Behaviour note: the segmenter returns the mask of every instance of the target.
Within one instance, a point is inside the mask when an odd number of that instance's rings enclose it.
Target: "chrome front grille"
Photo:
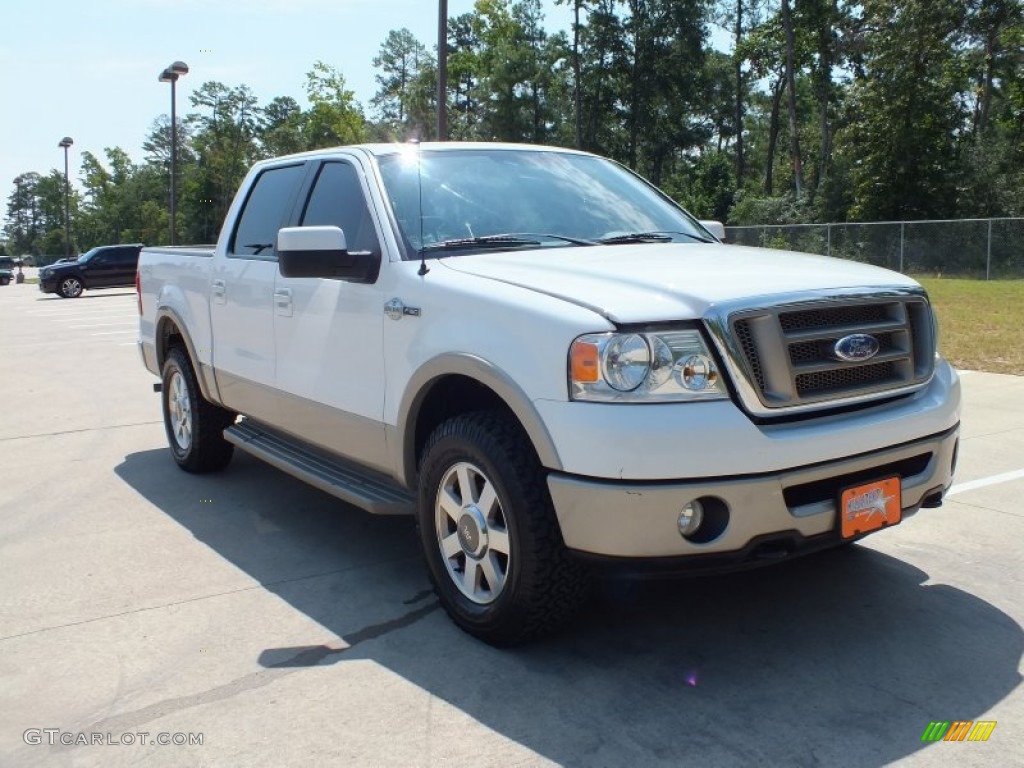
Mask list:
[[[863,402],[919,388],[931,377],[934,366],[934,340],[929,306],[923,292],[906,289],[818,297],[807,300],[785,299],[773,306],[719,308],[719,313],[708,318],[708,326],[725,357],[745,406],[755,414],[768,415],[784,410],[811,410],[854,402]],[[837,341],[858,334],[870,335],[877,343],[878,351],[866,359],[847,361],[837,353]]]

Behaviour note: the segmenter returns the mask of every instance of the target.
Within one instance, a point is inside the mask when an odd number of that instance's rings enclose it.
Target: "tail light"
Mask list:
[[[140,272],[137,268],[135,279],[135,287],[137,292],[138,310],[140,317],[143,315],[143,308],[141,294],[141,281]]]

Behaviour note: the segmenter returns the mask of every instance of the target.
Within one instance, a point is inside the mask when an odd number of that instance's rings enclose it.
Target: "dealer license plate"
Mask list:
[[[840,502],[840,525],[843,539],[847,539],[885,527],[897,524],[901,521],[901,486],[899,477],[893,477],[857,486],[842,491]]]

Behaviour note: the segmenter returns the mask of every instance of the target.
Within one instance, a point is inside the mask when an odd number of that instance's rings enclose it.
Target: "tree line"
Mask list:
[[[570,7],[573,22],[568,33],[546,30],[540,0],[477,0],[473,12],[449,19],[447,39],[449,139],[509,141],[573,146],[612,157],[646,177],[696,214],[736,224],[1024,216],[1024,0],[555,0]],[[437,53],[404,28],[389,32],[372,62],[378,89],[367,105],[358,104],[339,67],[317,61],[306,75],[307,107],[283,95],[261,105],[248,86],[205,81],[190,97],[191,109],[179,122],[178,240],[213,243],[237,186],[253,161],[282,154],[363,141],[434,140],[436,131]],[[75,250],[110,242],[166,243],[169,236],[170,119],[161,115],[152,123],[139,164],[118,146],[105,149],[102,157],[84,151],[70,205]],[[9,253],[63,253],[63,173],[24,173],[15,178],[3,233]],[[718,51],[710,44],[713,27],[728,31],[734,53]]]

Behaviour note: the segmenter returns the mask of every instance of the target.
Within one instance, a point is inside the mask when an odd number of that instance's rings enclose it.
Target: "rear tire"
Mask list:
[[[178,466],[190,473],[205,473],[223,469],[232,458],[234,446],[223,438],[223,431],[234,422],[236,415],[203,399],[190,359],[184,348],[177,346],[170,350],[164,363],[162,375],[162,406],[165,428],[171,453]]]
[[[520,425],[509,415],[495,411],[466,413],[443,422],[428,439],[420,469],[418,529],[430,577],[441,604],[455,623],[466,632],[494,646],[513,646],[550,632],[568,620],[585,599],[587,581],[586,568],[569,558],[547,488],[544,470]]]

